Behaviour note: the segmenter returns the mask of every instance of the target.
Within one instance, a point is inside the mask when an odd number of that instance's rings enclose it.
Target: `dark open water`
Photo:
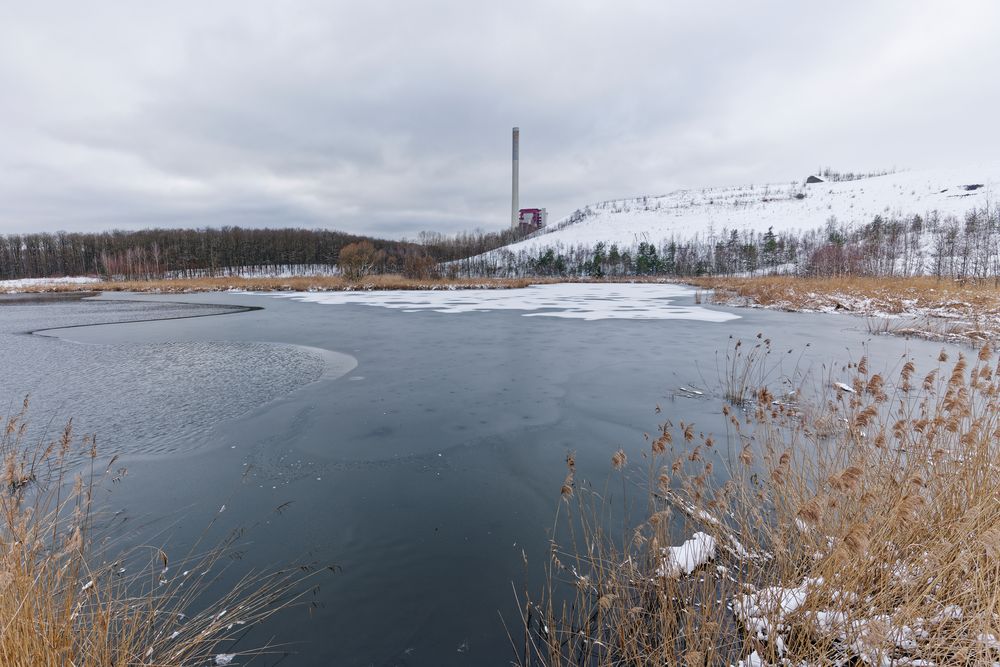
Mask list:
[[[213,538],[248,525],[241,559],[231,564],[228,578],[258,568],[309,560],[341,567],[321,580],[314,607],[286,610],[246,639],[247,645],[273,638],[286,646],[260,665],[505,665],[513,656],[500,616],[517,631],[512,585],[524,586],[523,549],[532,564],[532,586],[538,583],[569,449],[577,451],[578,477],[604,481],[612,452],[621,445],[635,462],[646,447],[642,434],[664,419],[694,421],[700,431],[717,434],[719,452],[727,451],[719,413],[719,357],[737,336],[748,340],[760,331],[773,340],[782,373],[838,377],[840,365],[867,352],[876,368],[897,368],[904,351],[928,363],[940,345],[866,335],[863,320],[846,317],[714,308],[741,316],[728,322],[627,319],[597,320],[527,317],[517,310],[467,313],[407,312],[363,305],[325,305],[254,295],[208,294],[184,296],[117,295],[77,302],[0,305],[0,407],[14,406],[30,391],[34,427],[56,431],[72,416],[78,433],[97,433],[103,456],[119,453],[130,474],[103,498],[109,508],[133,519],[123,543],[166,542],[170,553],[184,554],[213,518],[218,518]],[[704,390],[702,398],[676,395],[681,386]],[[29,331],[72,326],[36,336]],[[675,302],[692,306],[690,293]]]

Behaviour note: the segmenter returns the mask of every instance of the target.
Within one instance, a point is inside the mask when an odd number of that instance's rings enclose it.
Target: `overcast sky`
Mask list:
[[[521,126],[521,205],[548,207],[551,220],[603,199],[696,187],[799,179],[822,164],[845,170],[966,164],[994,159],[1000,144],[1000,2],[649,2],[572,0],[566,2],[197,0],[99,2],[0,0],[0,232],[218,225],[322,227],[412,239],[422,230],[500,229],[510,222],[510,127]]]

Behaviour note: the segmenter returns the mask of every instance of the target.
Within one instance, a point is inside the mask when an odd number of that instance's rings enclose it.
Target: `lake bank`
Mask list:
[[[869,319],[866,325],[870,332],[922,337],[930,340],[978,345],[985,341],[1000,342],[1000,291],[993,280],[979,282],[923,277],[901,278],[811,278],[780,276],[761,276],[746,278],[704,278],[692,280],[692,284],[711,291],[713,303],[742,307],[757,307],[794,312],[844,313]]]
[[[258,634],[296,644],[287,664],[507,664],[515,656],[497,614],[513,629],[519,621],[511,583],[540,590],[545,580],[537,570],[525,575],[523,555],[539,566],[547,560],[567,451],[576,451],[578,479],[604,480],[611,455],[622,447],[631,461],[640,461],[649,444],[643,439],[665,418],[697,424],[697,431],[716,436],[716,448],[707,452],[723,482],[724,462],[739,445],[720,409],[726,353],[734,339],[755,340],[758,332],[772,332],[777,377],[801,378],[810,369],[848,381],[840,369],[866,353],[890,370],[905,351],[932,365],[940,346],[871,336],[846,317],[832,327],[824,315],[730,309],[696,304],[694,290],[676,286],[624,285],[616,297],[586,285],[551,288],[525,290],[524,296],[484,291],[482,303],[467,303],[475,294],[375,293],[372,303],[346,302],[352,294],[112,294],[71,304],[17,307],[4,313],[11,334],[0,337],[7,367],[19,383],[32,382],[39,400],[53,391],[62,398],[46,403],[56,419],[73,416],[82,432],[97,431],[129,468],[128,480],[115,486],[108,502],[145,529],[128,539],[148,544],[150,532],[169,531],[172,556],[198,538],[204,526],[220,516],[225,527],[252,526],[252,543],[241,555],[240,568],[299,562],[306,556],[343,568],[317,593],[311,615],[295,613],[274,618]],[[264,308],[227,316],[99,325],[102,321],[219,307]],[[336,379],[325,379],[312,347],[352,356],[358,366]],[[39,318],[49,327],[87,322],[98,325],[52,331],[48,337],[13,335],[36,328]],[[120,423],[127,438],[101,431],[105,423]],[[496,303],[508,296],[534,303]],[[646,500],[637,499],[634,516],[640,516]],[[328,295],[333,302],[307,302]]]
[[[415,279],[397,275],[374,275],[363,278],[346,278],[342,276],[248,277],[233,276],[136,280],[94,279],[75,281],[68,279],[33,279],[29,281],[8,281],[7,293],[53,293],[85,291],[148,293],[185,293],[243,291],[343,291],[499,289],[521,288],[529,285],[558,282],[554,279],[502,278],[451,278]]]

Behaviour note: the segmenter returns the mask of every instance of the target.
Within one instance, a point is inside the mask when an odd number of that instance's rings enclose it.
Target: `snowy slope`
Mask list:
[[[679,240],[730,230],[783,231],[805,231],[822,227],[833,216],[840,223],[868,223],[878,214],[884,216],[924,215],[932,211],[961,218],[968,210],[994,204],[1000,192],[1000,163],[967,168],[908,171],[844,182],[827,182],[804,185],[802,180],[790,183],[677,191],[666,195],[617,200],[590,205],[529,238],[505,248],[516,253],[526,249],[533,254],[540,249],[551,247],[591,246],[602,241],[628,247],[643,241],[658,243],[673,236]]]

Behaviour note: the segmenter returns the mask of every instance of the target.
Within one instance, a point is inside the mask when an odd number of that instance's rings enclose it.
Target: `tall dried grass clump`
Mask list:
[[[665,422],[644,455],[647,464],[621,472],[649,492],[641,521],[626,521],[623,510],[609,507],[607,488],[600,492],[573,479],[574,494],[563,494],[544,594],[524,601],[525,642],[518,652],[518,664],[559,665],[996,665],[1000,660],[1000,369],[987,346],[972,358],[940,356],[937,366],[920,374],[910,360],[889,378],[871,371],[867,358],[851,365],[852,378],[792,403],[778,401],[762,386],[751,403],[721,406],[729,427],[726,452],[708,436]]]
[[[112,462],[98,471],[94,438],[75,439],[70,423],[56,440],[39,447],[26,444],[28,401],[21,411],[2,422],[0,500],[0,662],[7,667],[50,665],[81,667],[121,667],[137,665],[181,665],[238,664],[240,656],[252,656],[266,650],[241,647],[238,640],[250,627],[296,600],[301,571],[296,569],[243,577],[215,602],[207,604],[202,598],[206,589],[218,581],[225,568],[226,543],[178,562],[170,562],[164,550],[154,547],[113,551],[115,540],[97,526],[93,495],[99,481],[122,472]]]
[[[734,405],[743,405],[752,399],[756,389],[765,386],[774,367],[769,361],[772,350],[771,341],[758,332],[755,340],[745,345],[742,340],[729,338],[734,341],[730,349],[726,351],[722,373],[725,399]]]

